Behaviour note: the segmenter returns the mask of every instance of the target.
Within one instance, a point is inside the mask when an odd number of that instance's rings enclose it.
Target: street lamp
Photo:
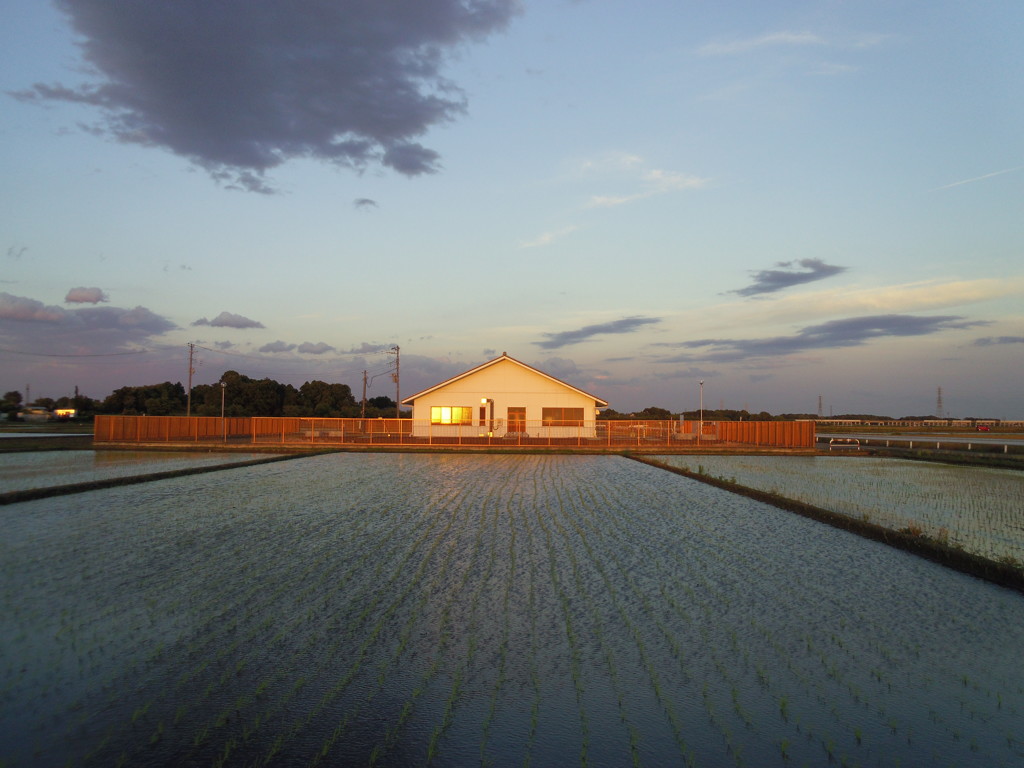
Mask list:
[[[222,431],[223,441],[226,442],[226,433],[225,410],[225,404],[226,382],[222,380],[220,384],[222,391],[221,416],[222,424]]]

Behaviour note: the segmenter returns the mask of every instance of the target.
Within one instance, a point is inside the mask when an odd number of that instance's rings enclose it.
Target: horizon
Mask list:
[[[507,351],[511,356],[601,398],[622,414],[653,407],[682,411],[710,408],[776,413],[934,413],[940,387],[944,412],[1007,420],[1024,419],[1020,382],[1024,377],[1024,162],[1018,144],[1024,125],[1024,57],[1017,38],[1024,6],[1001,2],[975,7],[946,0],[926,7],[876,2],[822,5],[808,0],[709,8],[652,0],[641,15],[625,4],[426,0],[414,9],[250,2],[242,25],[233,4],[199,5],[184,19],[164,3],[142,2],[131,19],[100,0],[15,1],[0,37],[6,67],[0,67],[0,182],[6,214],[0,222],[0,388],[56,399],[75,391],[100,401],[116,388],[189,380],[189,344],[200,346],[191,383],[211,385],[224,370],[294,385],[316,379],[360,389],[364,370],[372,381],[366,395],[395,397],[392,347],[401,348],[401,397],[427,388]]]

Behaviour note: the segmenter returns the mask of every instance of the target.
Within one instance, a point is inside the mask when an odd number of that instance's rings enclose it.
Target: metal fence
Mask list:
[[[410,419],[346,419],[278,417],[225,417],[123,416],[98,415],[94,427],[94,443],[181,443],[274,446],[405,446],[409,447],[454,446],[505,448],[572,447],[597,449],[708,448],[716,446],[750,446],[788,448],[815,448],[815,425],[812,421],[759,422],[624,420],[601,420],[576,426],[552,425],[539,421],[522,421],[492,429],[485,425],[434,424]]]

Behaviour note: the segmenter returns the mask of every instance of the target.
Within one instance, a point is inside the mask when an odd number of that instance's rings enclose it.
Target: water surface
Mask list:
[[[0,507],[0,545],[0,761],[7,765],[590,765],[901,765],[1012,766],[1024,762],[1024,598],[887,547],[655,468],[613,456],[333,454]]]
[[[268,456],[261,453],[222,453],[208,452],[58,450],[0,453],[0,493],[148,474],[179,469],[235,463]]]

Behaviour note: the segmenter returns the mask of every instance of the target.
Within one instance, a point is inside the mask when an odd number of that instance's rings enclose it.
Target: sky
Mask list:
[[[56,399],[76,391],[100,400],[119,387],[189,380],[189,344],[195,345],[192,385],[215,383],[226,370],[295,385],[315,379],[348,384],[354,392],[404,398],[505,352],[629,412],[652,406],[683,411],[719,407],[776,413],[936,415],[941,387],[944,416],[1024,419],[1024,5],[1017,0],[690,2],[679,0],[295,0],[179,0],[0,0],[0,390]]]

